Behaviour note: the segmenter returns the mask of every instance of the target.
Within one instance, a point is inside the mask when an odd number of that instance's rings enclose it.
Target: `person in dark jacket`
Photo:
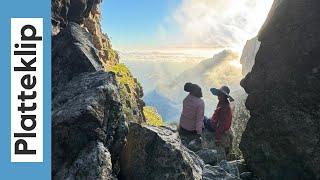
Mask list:
[[[206,118],[204,119],[204,123],[205,127],[211,131],[215,132],[215,137],[217,145],[221,144],[221,138],[223,134],[230,130],[231,125],[232,121],[232,112],[229,101],[234,101],[234,99],[229,95],[230,91],[230,89],[226,86],[222,86],[220,89],[212,88],[209,90],[213,93],[212,94],[217,96],[219,101],[215,111],[214,112],[214,113],[210,119]]]

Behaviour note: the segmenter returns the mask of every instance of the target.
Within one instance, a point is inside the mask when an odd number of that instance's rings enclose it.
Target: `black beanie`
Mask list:
[[[201,88],[197,84],[193,84],[189,82],[185,84],[184,87],[184,91],[189,92],[190,92],[190,94],[194,96],[199,98],[203,97]]]
[[[185,84],[184,87],[184,91],[189,92],[191,92],[193,88],[193,84],[189,82]]]

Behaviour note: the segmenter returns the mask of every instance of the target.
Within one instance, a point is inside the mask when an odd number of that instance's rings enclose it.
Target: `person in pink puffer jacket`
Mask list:
[[[196,139],[200,139],[204,125],[203,123],[205,106],[204,102],[202,98],[202,91],[200,87],[198,85],[190,83],[186,83],[184,87],[184,90],[189,93],[185,98],[183,101],[183,107],[180,119],[179,132],[181,137],[187,137],[188,140]]]

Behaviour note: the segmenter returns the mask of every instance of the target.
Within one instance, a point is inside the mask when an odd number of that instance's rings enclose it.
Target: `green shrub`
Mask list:
[[[139,109],[138,106],[137,98],[135,94],[138,93],[140,88],[142,92],[141,86],[136,82],[135,81],[131,73],[128,68],[124,64],[120,63],[115,65],[108,68],[108,71],[113,72],[115,73],[117,81],[118,81],[119,85],[121,103],[123,107],[123,110],[126,115],[127,119],[137,122],[142,122],[143,120],[139,115],[134,113],[134,109]]]
[[[127,68],[125,64],[119,63],[119,64],[112,66],[107,70],[115,73],[120,84],[123,85],[128,84],[130,88],[134,88],[135,84],[136,84],[133,77],[132,77],[131,73],[128,68]]]
[[[154,107],[147,106],[143,108],[143,111],[146,119],[146,123],[149,125],[156,126],[162,126],[164,123],[162,117],[158,113]]]

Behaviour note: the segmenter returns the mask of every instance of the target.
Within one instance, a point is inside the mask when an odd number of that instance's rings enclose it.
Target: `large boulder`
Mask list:
[[[74,179],[81,180],[94,179],[98,180],[103,179],[107,180],[116,179],[112,174],[112,168],[111,157],[109,152],[101,142],[93,142],[81,151],[76,159],[69,168],[65,167],[60,171],[56,174],[55,179],[61,180],[68,179]]]
[[[214,166],[208,165],[210,164],[205,165],[203,169],[203,180],[240,180],[240,175],[237,166],[226,161],[221,161],[218,165]]]
[[[249,95],[246,102],[246,106],[250,111],[251,116],[241,140],[240,147],[247,162],[256,175],[263,179],[320,179],[320,108],[319,104],[320,100],[320,15],[319,10],[320,4],[320,0],[309,0],[305,1],[297,0],[276,0],[267,20],[260,32],[258,37],[261,45],[256,57],[255,63],[252,70],[241,83]]]
[[[215,180],[219,179],[228,180],[237,180],[242,179],[241,176],[248,178],[246,179],[253,178],[249,180],[252,180],[254,178],[252,173],[251,172],[247,172],[247,167],[244,161],[245,160],[240,160],[230,161],[222,160],[214,166],[210,165],[211,164],[206,164],[203,169],[203,180]]]
[[[147,126],[134,123],[129,123],[129,132],[127,138],[127,144],[126,144],[121,157],[121,172],[122,178],[135,180],[146,179],[159,180],[170,179],[200,180],[202,177],[202,173],[203,161],[194,153],[181,144],[181,142],[177,132],[175,132],[169,128]]]
[[[75,77],[65,85],[64,89],[58,92],[53,100],[52,123],[52,169],[53,179],[59,179],[59,177],[74,177],[74,171],[80,171],[84,174],[99,171],[89,168],[94,168],[104,164],[108,168],[110,158],[105,158],[110,151],[111,156],[112,170],[113,175],[117,175],[119,171],[118,161],[120,153],[125,141],[125,137],[127,133],[127,128],[121,106],[118,87],[113,74],[99,71],[101,72],[83,73]],[[101,177],[97,179],[108,179],[104,172],[99,172]],[[93,153],[99,153],[100,155],[94,154],[98,157],[86,157]],[[87,167],[82,165],[78,166],[80,162],[83,163],[85,162]],[[105,171],[102,167],[100,170]]]
[[[84,72],[93,72],[103,70],[102,62],[99,60],[98,53],[92,42],[92,36],[82,27],[78,24],[74,23],[69,23],[67,27],[61,31],[58,35],[53,37],[52,44],[52,94],[54,98],[58,91],[64,88],[65,84],[71,80],[74,77]]]
[[[196,152],[196,154],[203,160],[205,164],[216,165],[216,164],[218,161],[218,151],[214,149],[202,149]]]

